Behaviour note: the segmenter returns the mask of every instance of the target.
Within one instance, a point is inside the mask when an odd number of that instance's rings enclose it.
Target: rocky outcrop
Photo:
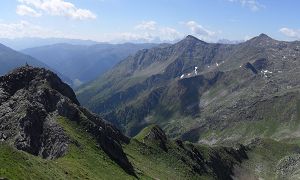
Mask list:
[[[158,143],[160,148],[161,148],[166,151],[167,151],[166,142],[167,144],[167,137],[165,133],[159,126],[156,125],[152,127],[151,128],[145,136],[144,139],[146,141],[154,141]]]
[[[57,121],[58,117],[63,117],[68,120],[77,122],[81,127],[95,137],[102,149],[125,170],[130,174],[134,174],[133,168],[123,151],[121,144],[129,142],[129,139],[111,124],[81,107],[72,89],[60,80],[57,75],[45,69],[31,67],[26,65],[25,67],[19,68],[4,76],[0,77],[0,140],[13,145],[18,149],[43,158],[50,159],[58,158],[66,154],[69,145],[73,143],[64,130]]]
[[[217,179],[232,179],[235,164],[238,165],[248,158],[247,152],[247,148],[241,144],[238,148],[222,147],[217,147],[208,149],[209,153],[205,156],[202,151],[200,147],[190,143],[185,143],[180,140],[176,140],[176,144],[180,147],[181,151],[181,158],[182,162],[188,165],[193,167],[194,173],[203,174],[207,173],[211,173]],[[187,160],[190,159],[191,161]]]
[[[191,174],[203,175],[207,175],[216,179],[231,179],[234,174],[234,170],[235,166],[239,166],[244,160],[248,159],[247,151],[250,149],[242,145],[238,145],[235,147],[226,147],[216,146],[214,147],[204,146],[200,144],[194,144],[189,142],[185,142],[179,139],[175,140],[168,139],[164,131],[157,125],[150,125],[142,130],[135,138],[135,139],[144,144],[142,146],[147,146],[150,152],[143,152],[143,154],[159,154],[163,157],[171,156],[173,162],[178,162],[188,169]]]
[[[250,70],[255,74],[259,73],[258,72],[255,68],[251,63],[247,62],[244,66],[245,68]]]

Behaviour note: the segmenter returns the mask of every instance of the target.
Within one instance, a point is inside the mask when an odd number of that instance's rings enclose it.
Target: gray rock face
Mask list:
[[[52,115],[56,113],[57,106],[63,101],[69,101],[70,104],[79,104],[72,90],[68,86],[61,82],[59,78],[53,73],[44,69],[41,69],[29,67],[24,67],[14,71],[7,75],[0,78],[1,95],[0,98],[0,131],[2,135],[2,140],[10,142],[18,149],[25,151],[34,155],[38,155],[44,158],[52,159],[64,155],[68,147],[69,141],[63,130],[55,121]]]
[[[178,138],[194,142],[200,141],[209,144],[239,142],[244,142],[256,137],[270,137],[278,139],[283,139],[297,132],[288,125],[299,121],[299,91],[300,45],[299,41],[291,42],[278,41],[262,34],[243,43],[233,45],[223,44],[207,43],[190,36],[175,44],[166,47],[140,51],[134,56],[128,58],[121,62],[110,71],[98,79],[88,84],[77,92],[80,102],[94,112],[103,115],[106,119],[122,128],[130,136],[134,136],[142,129],[150,124],[157,124],[164,129],[169,137]],[[270,121],[279,128],[273,132],[265,123]],[[262,131],[247,131],[248,127],[255,129],[256,124],[261,124]],[[224,134],[220,135],[220,131],[226,133],[226,139]],[[237,126],[243,128],[232,128]]]
[[[127,137],[121,134],[119,130],[109,123],[97,116],[80,107],[73,90],[59,79],[57,75],[48,70],[27,66],[15,70],[5,76],[0,77],[0,141],[9,143],[18,149],[43,158],[52,159],[60,157],[66,154],[69,145],[72,143],[68,136],[56,120],[60,117],[64,117],[69,120],[77,122],[85,130],[95,137],[103,150],[127,172],[133,173],[133,169],[122,149],[121,143],[125,143],[129,141]]]

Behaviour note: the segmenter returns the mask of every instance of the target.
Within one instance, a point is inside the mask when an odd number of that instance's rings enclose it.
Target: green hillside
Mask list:
[[[157,124],[161,126],[169,137],[210,144],[217,144],[246,143],[253,138],[259,137],[279,140],[299,137],[299,102],[300,98],[299,75],[299,42],[287,42],[274,40],[264,33],[245,42],[235,45],[207,43],[190,36],[171,46],[140,51],[135,56],[125,59],[109,72],[92,82],[79,89],[76,93],[80,102],[92,111],[104,116],[108,120],[118,126],[125,133],[130,136],[134,136],[142,129],[150,124]]]

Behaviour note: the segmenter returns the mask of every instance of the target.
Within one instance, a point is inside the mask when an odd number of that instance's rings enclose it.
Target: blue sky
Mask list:
[[[89,39],[98,41],[115,42],[151,42],[172,41],[180,39],[189,34],[196,36],[201,39],[206,41],[213,42],[220,39],[239,40],[243,40],[248,39],[261,33],[265,33],[276,39],[285,40],[296,40],[300,39],[300,26],[299,22],[300,14],[300,1],[294,0],[1,0],[0,13],[0,38],[36,37],[60,37],[82,39]]]

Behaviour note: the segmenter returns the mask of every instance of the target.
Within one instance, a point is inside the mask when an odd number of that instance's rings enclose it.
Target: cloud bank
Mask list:
[[[300,29],[298,29],[298,30],[285,27],[282,28],[278,31],[280,32],[284,35],[290,38],[300,39]]]
[[[228,0],[229,2],[233,2],[240,3],[243,7],[247,7],[251,10],[253,11],[257,11],[265,7],[265,6],[260,3],[256,0]]]
[[[78,8],[73,4],[69,2],[67,2],[63,0],[19,0],[17,1],[21,4],[17,7],[16,13],[22,16],[27,16],[38,17],[42,15],[47,14],[53,16],[62,16],[77,20],[94,19],[96,19],[96,15],[89,10],[85,9]]]

